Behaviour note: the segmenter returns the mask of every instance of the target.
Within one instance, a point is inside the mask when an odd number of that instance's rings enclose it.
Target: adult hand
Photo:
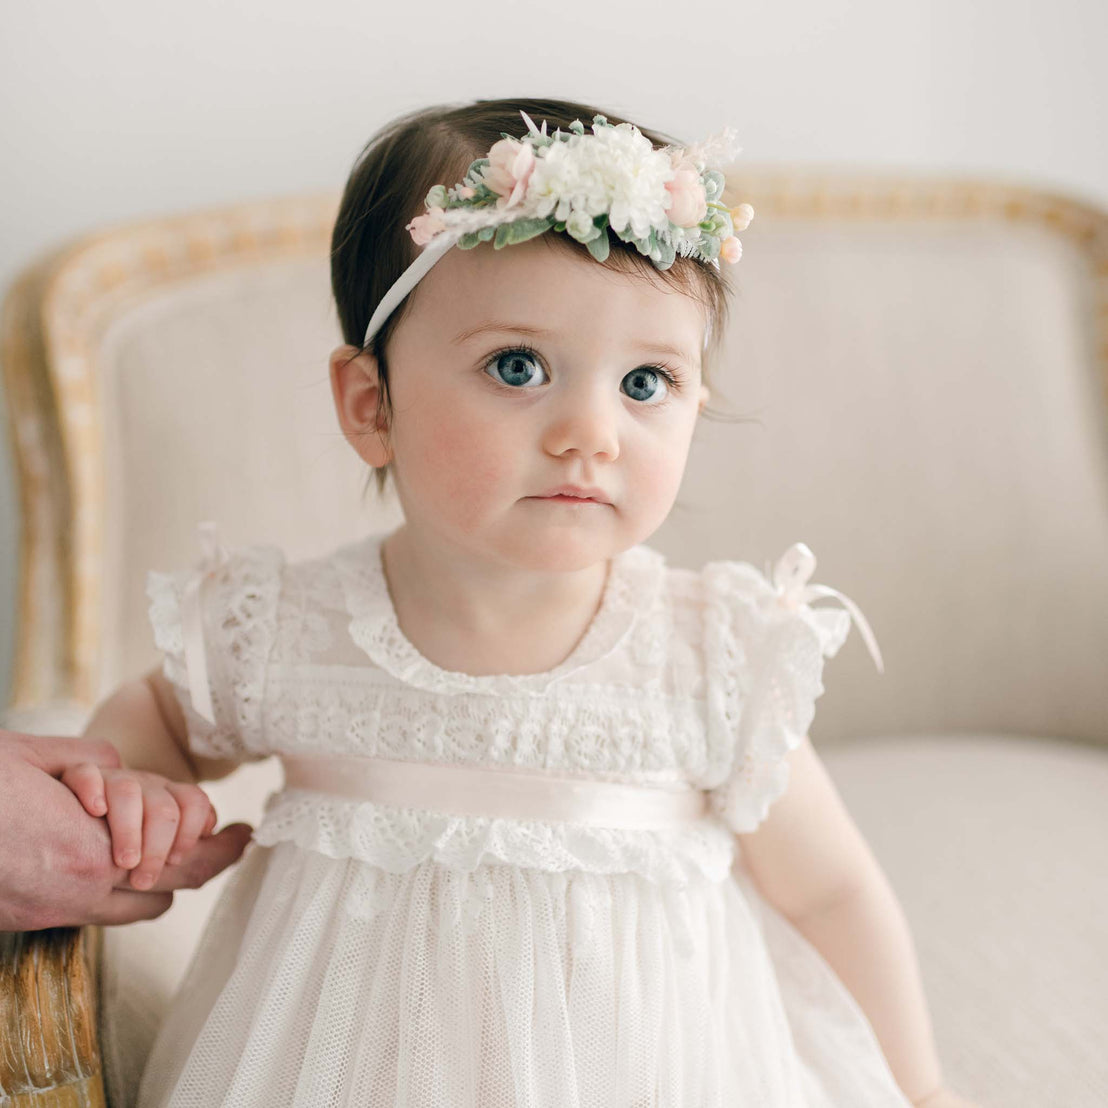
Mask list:
[[[167,864],[150,890],[135,890],[130,882],[130,871],[115,865],[107,821],[87,814],[76,795],[58,779],[68,767],[91,762],[108,769],[121,767],[120,755],[109,742],[72,738],[36,736],[0,730],[0,931],[36,930],[48,927],[121,924],[158,917],[170,907],[175,889],[200,887],[240,857],[253,832],[249,824],[231,823],[216,834],[200,839],[178,864]]]

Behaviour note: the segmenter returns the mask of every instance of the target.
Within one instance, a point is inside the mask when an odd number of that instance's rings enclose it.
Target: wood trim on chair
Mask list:
[[[49,929],[22,933],[0,933],[0,1102],[13,1108],[105,1108],[106,1103],[98,1042],[96,984],[103,931],[97,927]]]

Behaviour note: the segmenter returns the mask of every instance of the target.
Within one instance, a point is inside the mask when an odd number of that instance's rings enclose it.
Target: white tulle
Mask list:
[[[752,830],[788,784],[784,757],[811,723],[823,666],[850,630],[845,612],[779,606],[772,584],[748,563],[715,562],[698,572],[666,566],[660,554],[640,545],[613,559],[599,613],[571,656],[548,674],[476,676],[445,672],[420,655],[400,631],[381,571],[379,534],[313,561],[289,564],[275,547],[232,550],[203,595],[214,725],[191,710],[180,628],[180,599],[192,575],[213,567],[148,576],[151,620],[198,752],[242,759],[311,751],[571,771],[617,781],[689,780],[712,793],[712,817],[682,830],[647,831],[471,816],[362,802],[295,789],[276,791],[208,924],[144,1071],[138,1108],[237,1106],[684,1108],[905,1105],[863,1012],[815,949],[762,899],[736,855],[734,830]]]

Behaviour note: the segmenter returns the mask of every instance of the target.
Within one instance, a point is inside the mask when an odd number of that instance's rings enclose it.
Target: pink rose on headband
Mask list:
[[[430,242],[437,234],[446,229],[442,208],[434,207],[424,214],[414,218],[405,228],[410,231],[413,241],[418,245],[423,246]]]
[[[700,175],[696,168],[686,163],[675,167],[674,177],[665,184],[672,201],[666,213],[671,222],[680,227],[694,227],[707,215],[707,202],[705,190],[699,179]]]
[[[487,155],[490,163],[482,172],[483,180],[488,187],[499,195],[497,207],[512,207],[522,200],[535,166],[534,148],[529,143],[507,138],[494,143]]]
[[[741,257],[742,249],[740,240],[736,236],[732,235],[723,240],[721,244],[719,256],[725,261],[729,263],[737,263]]]

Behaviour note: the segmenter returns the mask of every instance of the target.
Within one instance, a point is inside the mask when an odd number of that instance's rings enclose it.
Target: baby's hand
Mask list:
[[[216,823],[216,813],[206,793],[196,785],[174,781],[156,773],[126,769],[104,768],[91,763],[82,763],[66,769],[59,780],[75,793],[87,811],[94,816],[107,816],[116,865],[131,871],[130,882],[135,889],[150,889],[157,880],[167,860],[174,865],[190,851],[200,837],[210,834]]]

